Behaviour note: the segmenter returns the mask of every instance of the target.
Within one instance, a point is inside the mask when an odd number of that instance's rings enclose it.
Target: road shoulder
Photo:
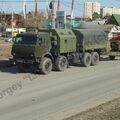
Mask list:
[[[120,120],[120,97],[118,98],[117,98],[111,101],[109,101],[96,107],[90,109],[86,111],[85,111],[73,116],[66,119],[64,120]]]

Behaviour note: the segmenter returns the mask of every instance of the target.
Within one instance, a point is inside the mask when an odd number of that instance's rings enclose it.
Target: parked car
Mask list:
[[[7,38],[6,37],[5,42],[12,42],[13,40],[12,36],[11,38]]]

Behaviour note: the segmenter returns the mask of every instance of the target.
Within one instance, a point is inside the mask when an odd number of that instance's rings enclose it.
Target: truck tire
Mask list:
[[[52,62],[50,58],[48,58],[44,57],[41,62],[39,68],[40,68],[40,72],[43,74],[49,74],[52,70]]]
[[[55,64],[55,66],[57,71],[64,71],[68,66],[68,61],[66,57],[64,56],[60,56],[56,59]]]
[[[91,54],[87,52],[83,55],[83,56],[81,60],[82,65],[85,67],[89,67],[91,64]]]
[[[115,56],[111,56],[110,54],[109,59],[111,60],[115,60]]]
[[[99,62],[99,54],[96,52],[92,52],[91,55],[91,65],[94,66],[98,64]]]

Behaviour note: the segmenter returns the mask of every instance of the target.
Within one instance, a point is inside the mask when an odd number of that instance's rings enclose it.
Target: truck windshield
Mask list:
[[[37,38],[37,36],[35,35],[24,35],[20,36],[16,36],[15,40],[15,44],[36,44]]]

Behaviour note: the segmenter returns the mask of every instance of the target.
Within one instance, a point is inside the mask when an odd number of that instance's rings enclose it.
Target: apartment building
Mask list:
[[[85,2],[84,5],[84,17],[87,18],[91,18],[92,20],[92,16],[94,12],[98,12],[96,13],[100,14],[100,3],[96,2]]]
[[[108,15],[116,14],[120,14],[120,8],[113,7],[109,8],[111,7],[105,7],[101,8],[101,13],[102,17],[104,17]]]

